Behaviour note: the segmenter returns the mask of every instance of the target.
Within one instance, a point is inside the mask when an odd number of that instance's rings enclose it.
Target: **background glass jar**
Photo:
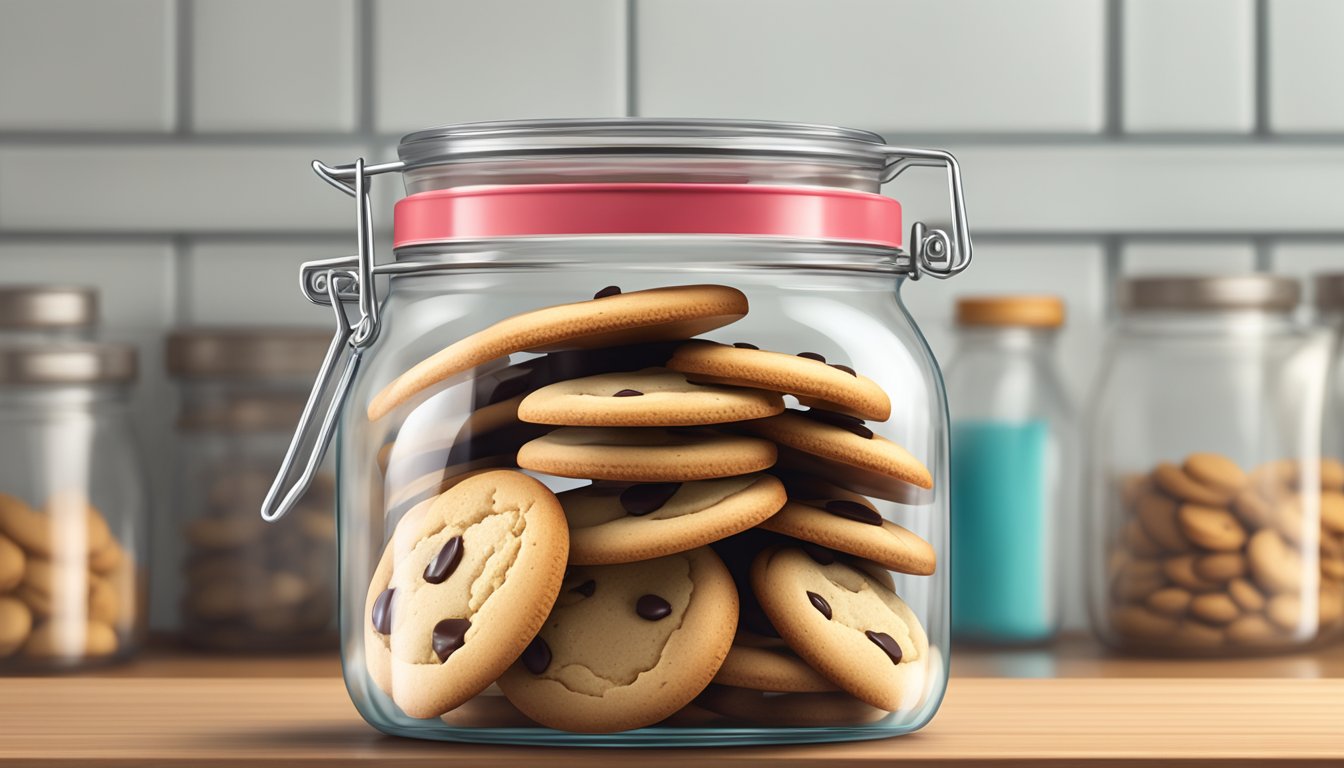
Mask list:
[[[1340,568],[1344,563],[1344,465],[1321,456],[1329,334],[1293,322],[1300,289],[1293,279],[1263,275],[1139,278],[1126,282],[1122,315],[1113,333],[1092,412],[1089,488],[1090,611],[1097,634],[1111,646],[1154,652],[1202,655],[1250,653],[1304,647],[1337,632],[1344,610]]]
[[[0,670],[39,670],[67,668],[127,657],[138,647],[144,630],[145,563],[148,510],[138,450],[127,405],[128,391],[136,376],[135,350],[121,345],[62,342],[0,343]]]
[[[88,287],[41,285],[0,285],[0,343],[52,340],[87,341],[92,339],[98,317],[97,295],[95,290]]]
[[[1319,325],[1333,336],[1333,350],[1331,358],[1324,445],[1327,457],[1344,460],[1344,274],[1325,274],[1316,276],[1314,284],[1316,316]]]
[[[1073,506],[1077,468],[1072,462],[1076,449],[1067,397],[1054,367],[1054,339],[1065,318],[1062,300],[1046,296],[995,296],[960,299],[957,306],[958,352],[947,368],[947,385],[952,421],[952,548],[957,553],[952,572],[954,638],[981,644],[1020,644],[1047,641],[1056,633],[1060,620],[1059,564],[1061,543],[1059,534],[1062,510]]]
[[[325,366],[318,391],[335,393],[346,686],[364,719],[388,733],[435,739],[532,743],[679,745],[839,740],[903,734],[928,722],[942,698],[947,673],[947,421],[938,368],[895,291],[904,277],[936,256],[953,275],[970,256],[955,164],[945,153],[887,148],[873,134],[812,126],[704,121],[603,120],[459,126],[404,138],[401,164],[317,169],[360,202],[360,234],[367,238],[367,173],[404,168],[411,196],[397,205],[396,263],[375,267],[363,238],[358,261],[313,263],[304,290],[316,302],[349,302],[336,340],[349,362]],[[897,249],[895,201],[857,190],[923,161],[943,165],[954,180],[957,237],[914,228],[921,258]],[[301,452],[292,454],[262,514],[282,513],[288,475],[302,464]],[[697,361],[726,354],[749,362],[734,373]],[[391,278],[383,301],[368,291],[383,273]],[[509,184],[475,188],[484,175]]]
[[[179,605],[182,640],[196,648],[237,652],[289,650],[336,647],[335,611],[336,601],[334,487],[330,474],[322,472],[293,514],[270,532],[257,512],[288,442],[290,429],[301,413],[314,370],[320,365],[328,340],[326,333],[291,329],[194,329],[177,331],[168,338],[166,356],[169,372],[181,382],[175,502],[180,537],[164,537],[177,547],[182,578],[161,578],[155,588],[181,590],[169,604]]]

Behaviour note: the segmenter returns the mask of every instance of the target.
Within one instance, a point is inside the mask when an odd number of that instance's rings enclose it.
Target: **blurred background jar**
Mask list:
[[[1058,583],[1060,514],[1074,496],[1073,429],[1068,401],[1054,364],[1054,342],[1065,316],[1063,301],[1052,296],[989,296],[963,298],[957,303],[958,349],[946,372],[952,423],[952,629],[955,640],[986,644],[1027,644],[1047,641],[1056,634],[1060,619],[1060,591]]]
[[[181,562],[181,578],[158,578],[156,588],[182,590],[169,604],[179,605],[181,638],[198,649],[229,651],[278,651],[336,647],[335,608],[336,602],[334,491],[329,474],[322,474],[294,513],[269,529],[258,512],[285,450],[329,341],[327,332],[278,329],[193,329],[174,332],[167,341],[166,361],[170,374],[180,381],[179,444],[175,491],[176,522],[182,533],[171,542],[180,551],[165,561]]]
[[[148,513],[142,467],[128,407],[129,391],[137,376],[137,358],[133,347],[68,341],[14,341],[0,340],[0,670],[36,671],[74,667],[123,658],[135,651],[143,635],[146,580],[144,574]]]
[[[1324,449],[1326,456],[1344,460],[1344,273],[1316,275],[1314,283],[1316,318],[1319,325],[1332,334],[1333,338],[1326,409],[1326,426],[1324,440]]]
[[[97,292],[91,287],[44,285],[0,285],[0,343],[53,340],[92,341],[98,318]]]
[[[1300,285],[1293,279],[1262,275],[1134,278],[1122,285],[1121,316],[1113,332],[1093,407],[1089,457],[1089,601],[1094,629],[1113,648],[1190,655],[1242,654],[1304,647],[1337,633],[1344,611],[1344,466],[1321,455],[1330,333],[1293,321]]]

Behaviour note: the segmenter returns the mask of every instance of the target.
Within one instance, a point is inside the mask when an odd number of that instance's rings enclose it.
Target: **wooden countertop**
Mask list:
[[[572,766],[637,763],[646,768],[704,762],[744,766],[774,764],[991,766],[1261,765],[1344,765],[1344,646],[1300,656],[1255,660],[1188,662],[1107,657],[1085,641],[1073,639],[1053,649],[998,653],[957,650],[947,700],[935,720],[920,733],[894,739],[849,744],[701,750],[616,750],[508,748],[422,742],[383,736],[362,722],[347,699],[334,657],[219,659],[160,652],[134,663],[81,676],[0,679],[0,763],[97,766],[309,764],[313,765]]]

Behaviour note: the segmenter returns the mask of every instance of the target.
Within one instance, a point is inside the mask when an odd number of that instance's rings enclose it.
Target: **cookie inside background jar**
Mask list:
[[[402,537],[402,528],[438,494],[452,495],[455,483],[491,470],[485,466],[471,466],[471,461],[497,462],[500,467],[516,466],[544,474],[559,474],[579,481],[594,481],[595,485],[583,486],[569,492],[575,499],[586,495],[598,498],[612,497],[614,513],[602,515],[606,522],[619,521],[632,532],[654,525],[668,516],[657,512],[684,489],[703,483],[725,482],[731,484],[762,470],[779,471],[788,474],[790,470],[774,467],[774,441],[757,434],[750,434],[753,420],[762,418],[761,414],[744,414],[755,418],[721,421],[729,417],[707,416],[695,384],[678,384],[658,406],[658,414],[676,413],[677,408],[686,408],[687,417],[672,416],[673,421],[683,419],[695,427],[669,426],[617,425],[610,422],[611,416],[591,416],[587,414],[635,412],[631,405],[650,395],[649,373],[639,373],[640,369],[661,366],[675,351],[678,345],[656,342],[663,359],[650,360],[646,353],[631,359],[641,364],[629,366],[629,375],[615,369],[593,374],[576,365],[569,368],[569,372],[600,377],[600,386],[563,384],[583,377],[555,378],[556,365],[549,358],[581,354],[577,352],[552,352],[544,356],[502,366],[497,363],[482,364],[479,386],[455,373],[445,374],[441,384],[446,388],[425,390],[392,412],[403,415],[395,440],[389,441],[381,454],[380,469],[386,480],[396,482],[396,488],[389,482],[384,498],[397,501],[387,508],[393,520],[401,516],[389,553],[405,550],[394,542]],[[630,712],[595,711],[582,718],[570,712],[537,709],[531,694],[519,692],[531,688],[557,658],[555,646],[563,646],[569,639],[562,623],[551,631],[561,633],[549,639],[530,645],[510,673],[517,682],[504,686],[504,693],[520,699],[514,702],[525,714],[530,710],[535,718],[552,727],[593,732],[625,729],[650,725],[667,717],[704,691],[722,658],[709,665],[705,678],[693,684],[677,702],[645,712],[642,717],[633,717]],[[531,425],[545,433],[539,437],[498,451],[480,432],[475,434],[463,425],[482,420],[485,409],[519,400],[524,404],[548,388],[565,398],[549,406],[545,416],[537,418],[548,423]],[[758,550],[745,554],[735,553],[733,547],[719,547],[720,543],[741,532],[741,526],[730,526],[718,531],[717,539],[667,543],[632,554],[618,555],[619,561],[638,567],[676,551],[685,552],[707,543],[712,544],[727,566],[727,571],[740,570],[744,578],[732,582],[731,590],[743,605],[742,623],[760,624],[762,615],[758,602],[746,595],[751,591],[744,574]],[[873,475],[890,474],[889,482],[896,485],[932,486],[932,479],[917,459],[897,447],[898,461],[868,462],[876,465],[863,470]],[[852,373],[848,366],[824,362],[819,355],[807,353],[796,357],[809,371],[813,365],[826,369],[821,378],[837,373],[842,383],[863,388],[862,396],[871,399],[872,381]],[[890,587],[891,578],[882,567],[862,561],[862,555],[836,551],[814,542],[804,542],[819,557],[842,560]],[[378,598],[389,588],[385,585],[383,590],[370,589],[368,627],[375,627],[369,647],[390,650],[376,630],[375,616],[385,616],[387,607],[396,604],[395,592],[382,603],[384,611],[380,613]],[[581,583],[567,584],[555,606],[557,611],[569,601],[587,599],[598,579],[580,579]],[[807,421],[828,429],[843,420],[845,434],[857,434],[848,424],[864,422],[854,417],[837,412],[829,419],[813,402],[816,419]],[[429,469],[429,482],[418,491],[420,499],[408,506],[404,478]],[[659,621],[664,614],[651,598],[645,607],[636,599],[631,607],[631,615],[645,621]],[[780,658],[792,658],[794,664],[809,668],[808,663],[791,651],[775,630],[768,630],[765,641],[779,645]],[[931,573],[934,567],[932,557],[916,565],[921,556],[906,563],[902,569],[911,573]],[[601,634],[601,641],[610,644],[609,655],[622,655],[621,632]],[[849,697],[833,681],[815,684],[838,699]],[[377,656],[370,659],[371,671],[375,678],[385,677],[383,661]],[[706,384],[700,385],[706,394],[718,391],[731,392],[735,384]],[[772,509],[762,511],[764,522],[784,504],[784,495],[771,502]],[[571,551],[571,575],[584,573],[579,563],[590,559],[581,554],[576,561]],[[415,455],[420,463],[411,471],[403,469],[402,458]],[[774,542],[798,542],[780,534],[760,531]],[[751,452],[757,444],[771,445],[771,452],[757,456]],[[868,722],[885,715],[879,709],[877,718],[866,714],[854,722]],[[522,422],[529,416],[527,409],[519,408],[515,412]],[[710,472],[682,467],[711,466],[719,469]],[[631,504],[625,504],[621,497],[627,491],[633,492]],[[601,359],[600,350],[586,350],[581,353]],[[609,291],[592,302],[598,304],[608,297],[618,295]],[[725,655],[734,634],[730,631],[724,640]],[[845,537],[841,536],[830,544],[844,548]],[[606,426],[593,427],[593,418],[605,419]],[[851,517],[844,518],[846,524],[867,525]],[[460,414],[472,405],[477,407],[464,419]],[[883,700],[888,705],[908,706],[893,699]],[[750,677],[728,677],[739,683],[750,681]],[[464,393],[477,392],[468,406]],[[870,504],[863,510],[879,516],[874,506]],[[676,540],[684,534],[669,531],[668,536]],[[863,705],[859,704],[852,710],[841,707],[840,712],[858,711]],[[517,711],[500,709],[511,717],[517,717]],[[655,416],[665,425],[669,416]],[[928,545],[911,533],[922,548]],[[681,454],[693,457],[693,461],[686,463]],[[776,393],[775,398],[791,393],[786,390]],[[513,346],[523,347],[527,342],[518,340]],[[456,354],[473,357],[460,348]],[[727,701],[738,702],[742,697],[730,697]],[[600,570],[615,566],[591,566]],[[607,357],[603,365],[614,366]],[[491,335],[483,330],[477,337]],[[755,346],[743,343],[739,349]],[[871,428],[861,427],[871,436]],[[650,497],[635,500],[634,495]],[[678,406],[679,395],[685,402]],[[810,674],[817,677],[820,673],[814,670]],[[911,658],[921,655],[912,651]],[[660,495],[653,491],[667,490]],[[850,499],[857,506],[863,505]]]

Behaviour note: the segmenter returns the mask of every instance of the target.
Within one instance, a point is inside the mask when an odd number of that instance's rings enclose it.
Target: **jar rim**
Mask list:
[[[1229,310],[1257,310],[1284,311],[1296,309],[1300,298],[1300,282],[1294,278],[1280,275],[1260,274],[1236,275],[1185,275],[1143,276],[1126,279],[1120,286],[1120,305],[1125,312],[1142,312],[1172,310],[1214,311]]]
[[[97,324],[98,308],[97,293],[94,288],[87,286],[56,284],[38,284],[34,285],[0,285],[0,329],[19,330],[70,328],[91,328]]]
[[[56,385],[73,384],[122,383],[135,381],[138,371],[137,349],[129,344],[64,342],[57,344],[20,344],[0,346],[0,385]]]
[[[668,155],[707,154],[746,157],[812,157],[880,168],[888,161],[882,136],[868,131],[819,124],[751,120],[617,117],[588,119],[549,119],[473,122],[438,127],[409,133],[399,141],[398,156],[408,169],[486,157],[522,157],[546,155]]]
[[[232,379],[264,379],[277,376],[309,376],[322,364],[330,339],[330,332],[317,329],[265,328],[184,328],[172,332],[166,342],[165,361],[168,372],[175,377],[185,379],[227,378]]]

